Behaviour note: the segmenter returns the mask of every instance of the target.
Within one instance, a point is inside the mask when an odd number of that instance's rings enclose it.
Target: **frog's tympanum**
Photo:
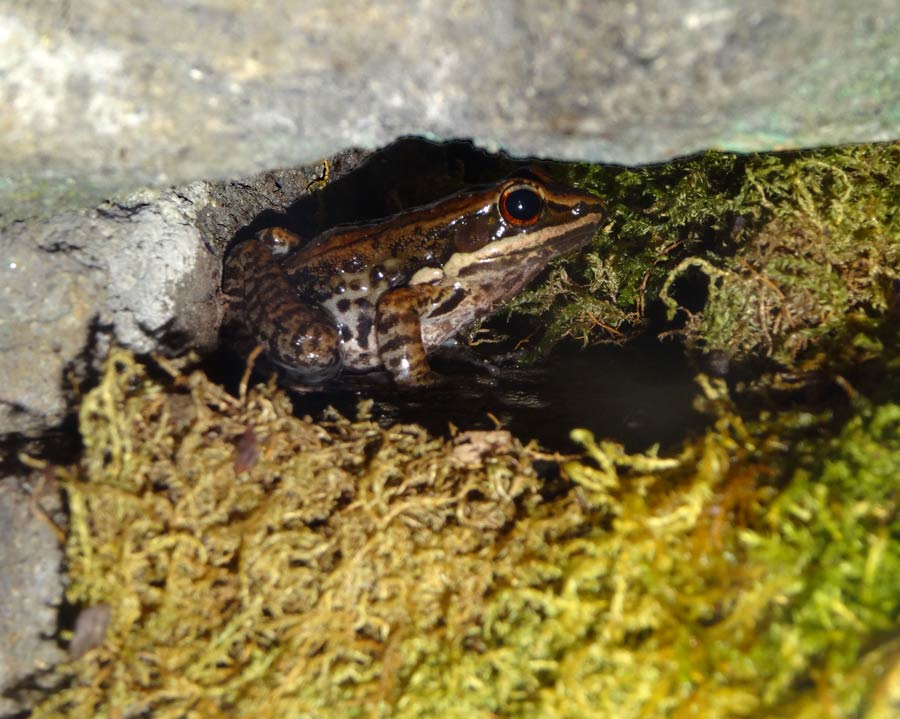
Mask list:
[[[273,361],[307,384],[330,380],[342,370],[362,371],[384,367],[399,385],[428,385],[439,379],[429,366],[426,355],[476,320],[490,314],[524,287],[552,258],[582,246],[592,238],[604,215],[597,197],[571,187],[552,184],[527,170],[493,185],[467,189],[435,203],[368,224],[336,227],[306,243],[289,231],[272,227],[235,246],[225,262],[224,289],[236,301],[239,317]]]

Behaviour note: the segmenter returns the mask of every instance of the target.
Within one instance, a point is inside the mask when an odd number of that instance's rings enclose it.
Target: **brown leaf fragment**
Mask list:
[[[111,614],[110,606],[105,603],[86,607],[79,612],[76,622],[73,636],[69,646],[69,653],[73,660],[80,658],[103,643]]]
[[[507,453],[514,449],[514,441],[511,433],[506,430],[493,430],[487,431],[473,430],[464,432],[455,437],[453,441],[452,459],[464,465],[479,465],[485,457],[494,456]]]
[[[257,436],[252,426],[247,428],[238,439],[236,446],[236,456],[234,464],[234,470],[236,474],[248,471],[256,465],[259,457],[259,452]]]

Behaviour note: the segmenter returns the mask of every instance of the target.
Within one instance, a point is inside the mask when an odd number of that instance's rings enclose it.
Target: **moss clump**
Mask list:
[[[887,341],[896,352],[896,325],[900,294],[900,142],[778,154],[742,155],[712,152],[664,165],[631,170],[598,166],[572,173],[572,180],[594,190],[607,201],[611,223],[580,260],[557,266],[547,284],[522,295],[513,302],[512,311],[535,314],[554,312],[540,346],[545,349],[566,335],[587,341],[619,341],[644,327],[651,309],[661,299],[668,313],[668,323],[655,329],[681,334],[693,348],[720,353],[735,363],[766,363],[784,376],[808,375],[825,370],[835,373],[881,354]]]
[[[430,688],[443,716],[590,717],[722,717],[889,716],[900,687],[900,594],[900,514],[900,407],[892,404],[864,411],[831,440],[801,445],[784,457],[783,434],[812,419],[799,417],[749,429],[728,409],[712,432],[686,448],[676,460],[624,455],[618,447],[579,433],[593,462],[568,464],[567,471],[580,486],[581,499],[607,520],[588,524],[578,536],[556,539],[522,560],[515,584],[495,591],[484,612],[487,619],[477,652],[441,651],[414,674],[410,686]],[[397,716],[427,717],[429,709],[410,710]],[[529,519],[537,527],[547,517]]]
[[[779,367],[795,371],[798,360],[817,360],[814,364],[844,366],[878,355],[881,343],[877,338],[896,303],[897,283],[900,279],[900,145],[801,155],[786,164],[770,157],[745,169],[749,198],[759,203],[753,229],[742,229],[731,256],[713,261],[708,253],[703,265],[688,259],[672,271],[661,293],[673,315],[680,307],[668,290],[686,267],[698,267],[708,281],[708,300],[700,313],[687,312],[686,336],[704,348],[723,351],[735,358],[766,357]],[[870,335],[870,342],[853,341],[858,335]]]
[[[71,602],[87,606],[108,605],[112,610],[105,644],[71,666],[84,681],[52,698],[35,716],[100,717],[118,709],[125,716],[312,716],[314,711],[347,717],[354,702],[380,701],[393,687],[391,668],[403,639],[430,632],[456,631],[472,624],[491,580],[499,535],[522,507],[537,500],[533,455],[504,432],[464,433],[452,441],[431,438],[418,426],[381,427],[370,421],[351,422],[336,415],[322,426],[295,417],[287,395],[262,385],[235,399],[200,374],[177,378],[174,387],[153,382],[131,356],[118,351],[110,358],[102,384],[85,399],[80,415],[86,453],[80,469],[63,477],[72,513],[67,551]]]
[[[110,609],[105,641],[66,667],[75,681],[36,710],[34,717],[413,717],[712,717],[821,715],[823,698],[844,716],[877,715],[893,700],[888,682],[900,675],[897,616],[900,611],[900,406],[867,407],[828,438],[828,419],[797,414],[744,423],[717,386],[705,385],[706,402],[719,414],[715,427],[671,457],[626,454],[617,446],[579,433],[588,455],[562,467],[571,484],[545,498],[532,463],[545,457],[502,432],[465,433],[452,440],[435,439],[415,426],[380,427],[364,418],[353,422],[335,415],[320,426],[293,416],[289,399],[271,386],[257,386],[234,399],[198,373],[157,382],[129,356],[117,351],[80,412],[86,453],[80,466],[60,473],[72,510],[67,549],[71,602]]]

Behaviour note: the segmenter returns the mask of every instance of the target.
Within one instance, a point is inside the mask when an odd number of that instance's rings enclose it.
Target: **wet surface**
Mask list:
[[[297,414],[319,418],[330,405],[348,417],[355,418],[360,400],[372,399],[372,417],[382,424],[417,422],[436,435],[449,435],[451,424],[459,430],[506,428],[524,441],[535,439],[550,450],[567,452],[579,449],[569,438],[570,429],[584,427],[599,436],[622,442],[630,452],[644,449],[656,443],[666,448],[705,426],[707,419],[691,407],[698,390],[694,382],[695,373],[679,345],[647,338],[624,347],[602,346],[584,350],[574,346],[561,348],[546,361],[534,366],[521,367],[494,365],[490,371],[454,357],[433,357],[433,366],[448,380],[444,385],[412,391],[398,391],[382,372],[343,377],[340,385],[326,389],[303,387],[289,389]],[[219,378],[234,389],[243,367],[237,358],[230,358],[230,377]],[[217,360],[218,372],[226,371],[226,365]]]
[[[574,446],[568,436],[572,428],[581,427],[589,429],[599,437],[614,439],[624,444],[629,451],[638,451],[657,443],[664,447],[677,443],[689,434],[703,428],[709,419],[694,410],[692,404],[698,390],[694,380],[695,373],[680,346],[648,338],[624,348],[611,346],[562,351],[552,357],[545,368],[537,369],[540,379],[532,388],[542,406],[512,418],[516,433],[522,438],[534,438],[550,448],[563,450]]]

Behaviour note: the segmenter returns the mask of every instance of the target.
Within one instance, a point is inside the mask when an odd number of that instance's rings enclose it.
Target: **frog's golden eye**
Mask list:
[[[544,202],[540,194],[530,185],[519,184],[507,188],[501,195],[499,202],[499,209],[505,221],[514,226],[530,226],[536,223],[542,214]]]

